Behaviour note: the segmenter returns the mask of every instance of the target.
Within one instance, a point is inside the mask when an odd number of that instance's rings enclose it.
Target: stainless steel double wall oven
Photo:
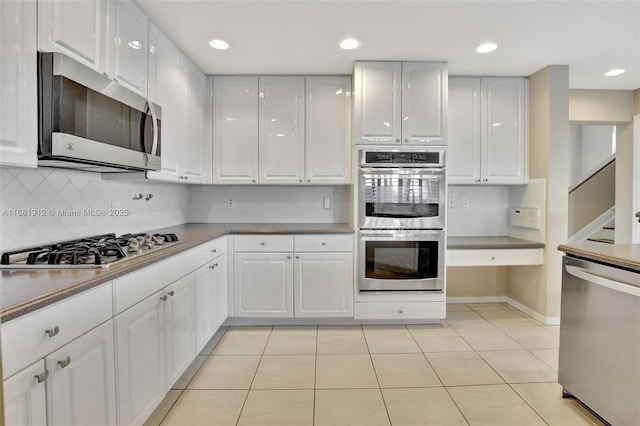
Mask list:
[[[392,149],[364,149],[359,151],[359,213],[358,284],[360,291],[442,291],[444,287],[444,273],[446,196],[445,150],[433,148],[408,150]]]

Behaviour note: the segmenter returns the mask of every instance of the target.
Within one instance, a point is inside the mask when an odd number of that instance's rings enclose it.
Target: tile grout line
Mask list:
[[[377,371],[374,364],[372,355],[366,335],[364,330],[364,326],[361,325],[363,335],[365,342],[367,346],[368,353],[373,371],[376,378],[376,381],[378,385],[378,390],[382,399],[384,408],[387,415],[387,417],[390,426],[392,423],[389,412],[379,380]],[[405,327],[406,329],[406,324]]]
[[[313,397],[312,416],[312,426],[315,426],[316,398],[317,390],[317,382],[318,360],[318,352],[319,332],[319,328],[320,327],[316,326],[316,341],[315,352],[314,375]]]
[[[273,325],[270,330],[269,335],[266,340],[265,344],[260,355],[260,359],[257,366],[252,379],[251,383],[249,384],[249,388],[246,395],[241,408],[238,414],[238,418],[235,424],[238,426],[241,416],[245,407],[254,382],[257,375],[257,372],[264,356],[265,351],[270,339],[273,332]]]

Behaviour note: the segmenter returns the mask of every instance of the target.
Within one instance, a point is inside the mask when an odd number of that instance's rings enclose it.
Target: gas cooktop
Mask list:
[[[0,255],[0,269],[20,269],[81,268],[102,268],[159,250],[179,241],[178,237],[174,234],[148,234],[144,233],[132,234],[126,234],[119,236],[112,233],[90,237],[4,252]]]

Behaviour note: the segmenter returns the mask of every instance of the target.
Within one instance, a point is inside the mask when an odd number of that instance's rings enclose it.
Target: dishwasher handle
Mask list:
[[[578,267],[569,265],[565,265],[567,272],[576,277],[594,284],[627,294],[640,297],[640,288],[630,285],[628,285],[599,276],[586,271]]]

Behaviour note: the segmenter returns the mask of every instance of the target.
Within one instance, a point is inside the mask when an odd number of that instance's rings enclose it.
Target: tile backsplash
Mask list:
[[[145,181],[107,181],[102,179],[101,174],[41,167],[36,169],[0,168],[0,250],[5,250],[86,236],[112,232],[117,234],[142,231],[184,223],[189,199],[189,190],[186,186]]]
[[[447,221],[448,235],[453,237],[466,236],[509,236],[509,186],[461,186],[453,185],[448,187],[447,214]]]

